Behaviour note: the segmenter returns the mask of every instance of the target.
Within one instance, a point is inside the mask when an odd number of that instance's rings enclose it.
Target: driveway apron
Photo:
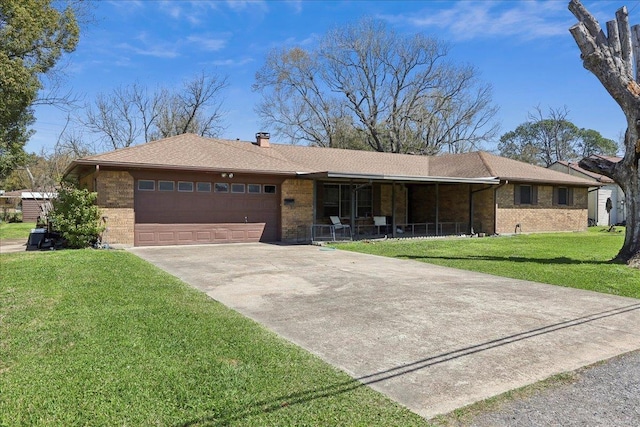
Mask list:
[[[263,244],[226,244],[216,245],[133,248],[132,252],[199,289],[214,299],[256,321],[421,415],[428,418],[552,376],[640,348],[640,304],[639,300],[441,267],[410,260],[399,260],[314,246],[283,246]]]

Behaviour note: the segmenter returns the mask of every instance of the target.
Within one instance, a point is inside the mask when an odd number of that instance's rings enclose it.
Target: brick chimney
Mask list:
[[[267,148],[270,147],[269,138],[270,140],[270,134],[266,132],[260,132],[256,133],[256,142],[259,147]]]

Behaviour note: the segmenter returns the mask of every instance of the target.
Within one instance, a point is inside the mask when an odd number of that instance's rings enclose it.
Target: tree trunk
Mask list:
[[[585,158],[580,162],[580,166],[590,171],[604,175],[614,180],[624,190],[627,213],[626,231],[624,244],[615,259],[640,269],[640,95],[639,74],[634,80],[634,53],[638,61],[640,54],[640,26],[634,26],[632,32],[629,25],[627,8],[623,7],[616,12],[616,20],[607,22],[607,35],[605,35],[597,21],[584,7],[579,0],[570,0],[569,9],[579,21],[570,31],[580,49],[584,67],[595,75],[624,112],[627,122],[627,129],[624,142],[625,152],[623,159],[618,164],[601,158]],[[636,73],[640,71],[640,67],[636,67]]]
[[[634,267],[640,268],[640,173],[637,160],[634,168],[630,169],[632,173],[622,175],[629,175],[626,180],[624,176],[619,176],[621,171],[625,169],[622,165],[615,163],[603,158],[597,157],[591,157],[583,159],[579,163],[580,167],[612,178],[623,190],[625,194],[625,206],[627,210],[627,214],[625,240],[623,246],[616,257],[615,261],[625,262]]]

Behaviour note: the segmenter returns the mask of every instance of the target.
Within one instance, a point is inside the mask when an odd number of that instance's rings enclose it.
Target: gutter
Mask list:
[[[466,178],[433,176],[410,176],[394,175],[376,174],[354,173],[333,172],[327,171],[328,172],[308,173],[302,173],[298,172],[298,176],[302,178],[307,178],[318,179],[322,178],[327,179],[358,179],[372,181],[412,182],[457,183],[480,184],[495,185],[499,184],[499,177]]]
[[[141,163],[109,162],[102,162],[98,163],[94,161],[78,160],[74,160],[65,171],[63,176],[65,177],[70,174],[76,168],[80,166],[93,166],[105,168],[106,167],[133,169],[153,169],[172,170],[189,171],[210,173],[227,172],[251,174],[266,174],[282,176],[296,176],[300,173],[293,171],[282,171],[260,170],[233,168],[223,168],[219,167],[213,168],[206,168],[194,166],[174,165],[149,164]]]

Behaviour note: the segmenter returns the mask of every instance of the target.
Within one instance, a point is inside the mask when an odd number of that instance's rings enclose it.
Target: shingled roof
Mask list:
[[[245,141],[205,138],[190,133],[168,138],[76,160],[68,168],[65,175],[77,175],[83,167],[98,165],[108,167],[237,172],[299,176],[358,178],[405,181],[479,182],[496,183],[504,180],[535,183],[539,182],[583,186],[593,185],[590,181],[563,173],[483,152],[434,156],[424,156],[277,144],[271,143],[267,148]]]
[[[598,182],[605,183],[615,183],[612,179],[603,175],[592,172],[589,171],[580,167],[578,163],[565,161],[557,161],[556,164],[566,167],[568,169],[567,173],[571,170],[579,173]]]

